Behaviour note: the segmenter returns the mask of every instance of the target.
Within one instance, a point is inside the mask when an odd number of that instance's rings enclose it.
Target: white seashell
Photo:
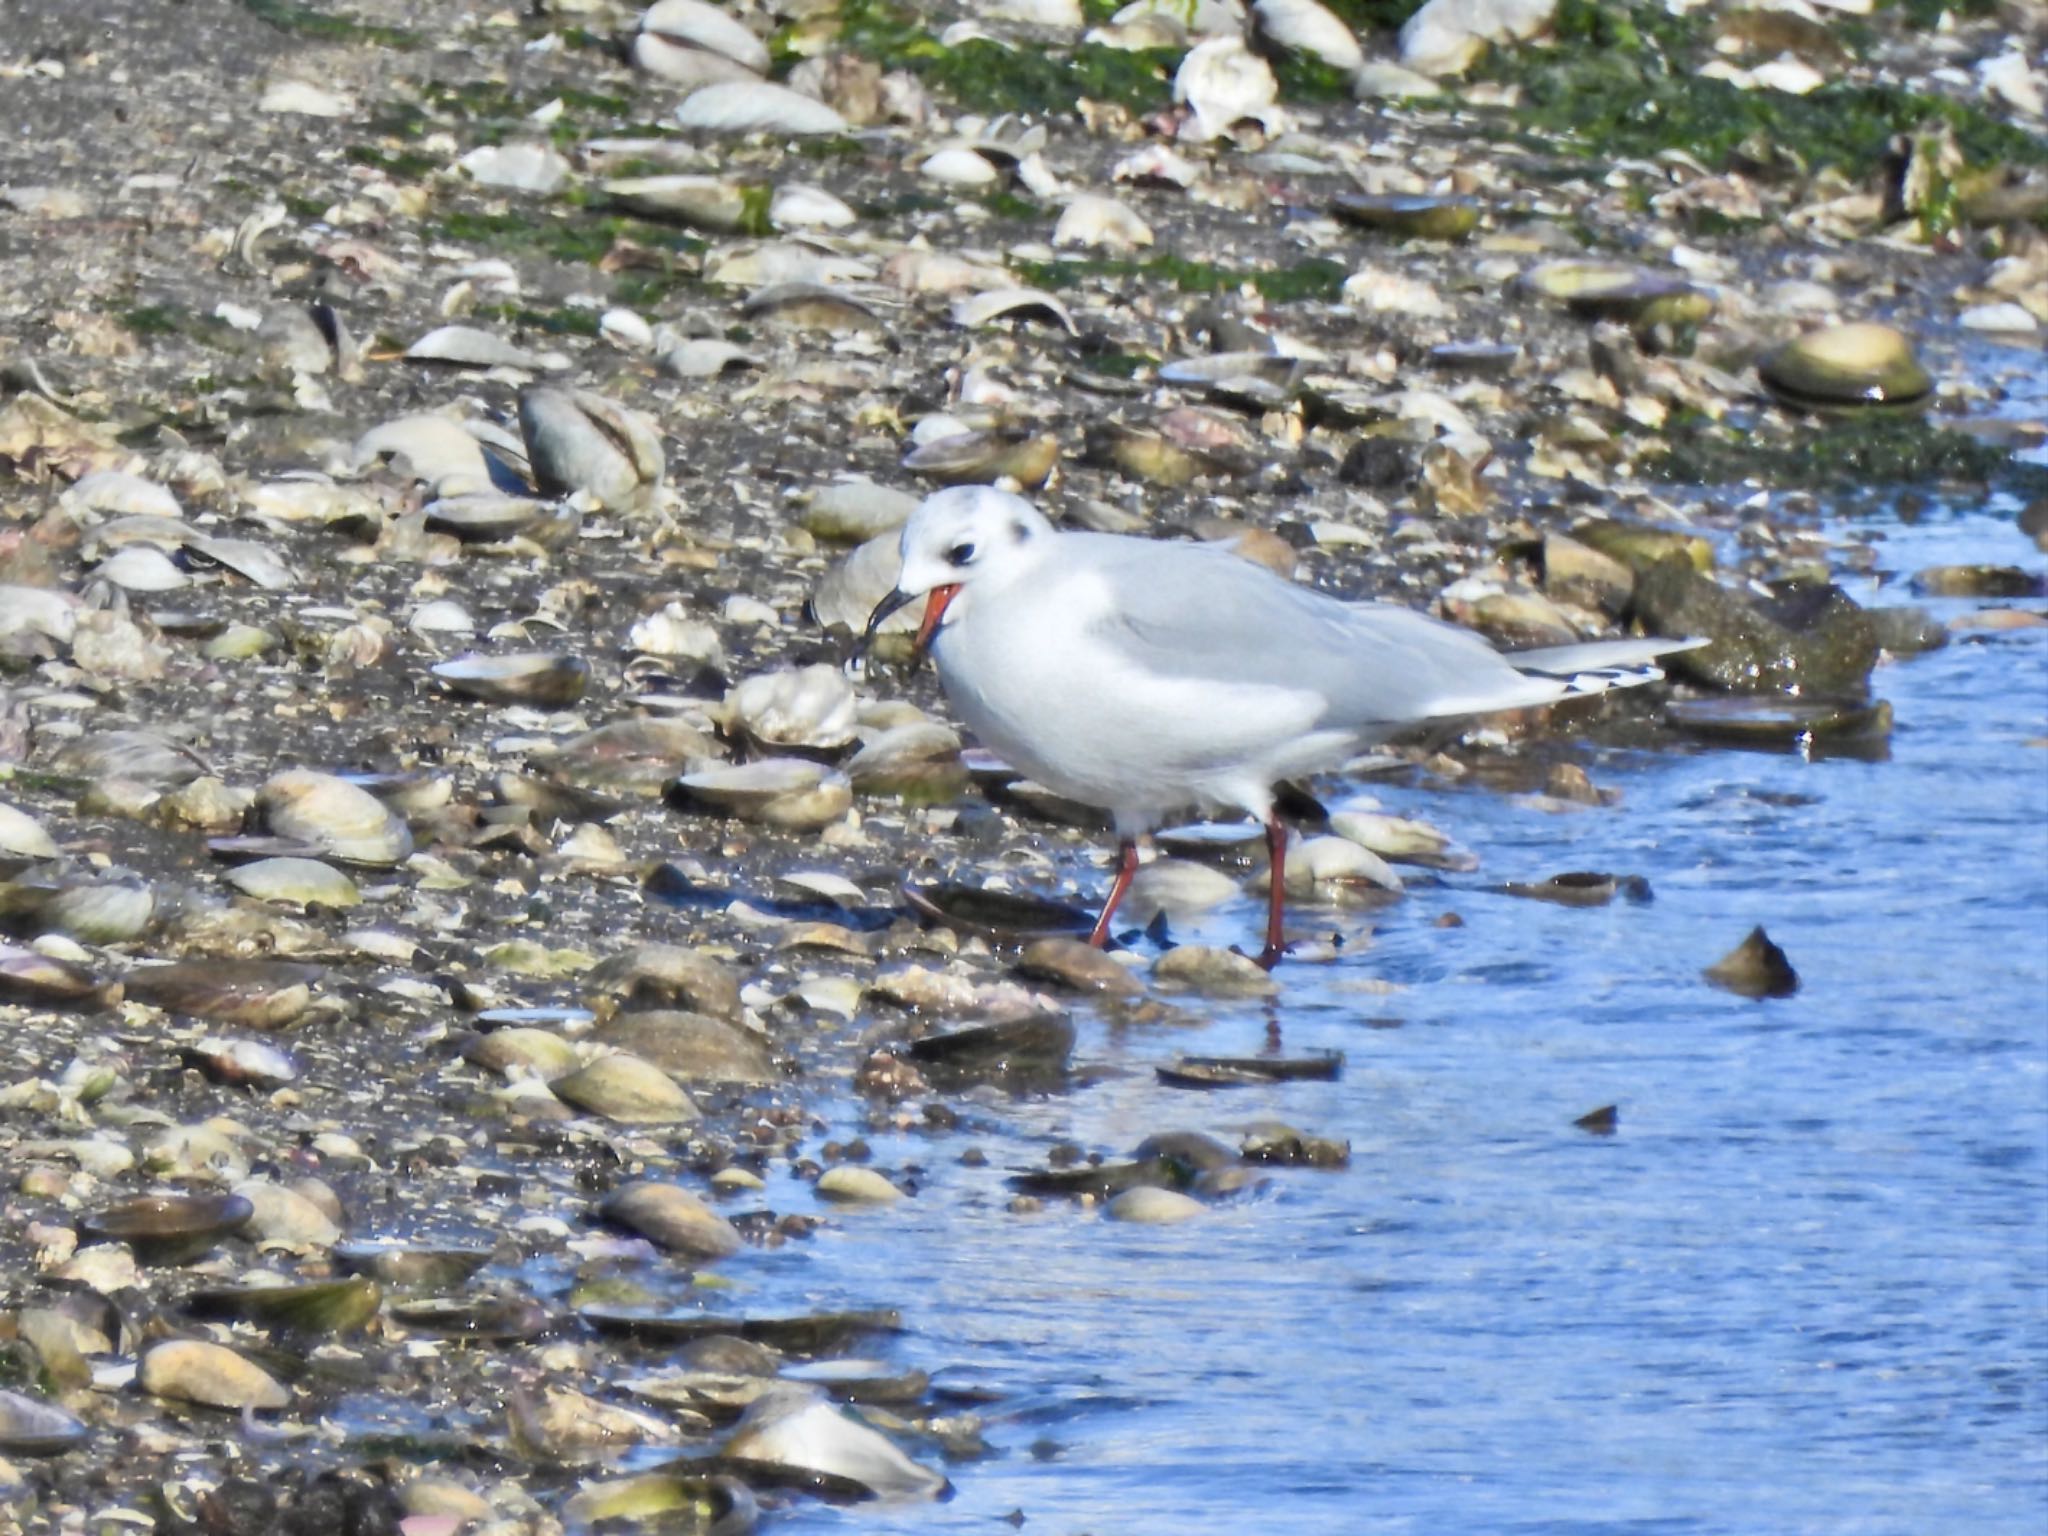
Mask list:
[[[957,146],[940,150],[926,158],[919,167],[920,175],[947,185],[968,187],[990,185],[999,180],[1002,174],[990,160],[976,150],[968,147]]]
[[[323,118],[339,118],[352,116],[357,108],[353,98],[344,93],[332,91],[303,81],[281,79],[267,86],[258,103],[258,110],[273,113],[311,116]]]
[[[858,223],[858,215],[846,202],[829,192],[813,186],[793,184],[777,187],[771,198],[768,213],[769,223],[777,229],[841,229]]]
[[[1402,64],[1425,75],[1436,76],[1460,73],[1472,64],[1490,43],[1507,43],[1531,38],[1549,29],[1556,7],[1556,0],[1430,0],[1402,26],[1399,37]]]
[[[676,378],[697,379],[715,377],[737,368],[762,366],[761,359],[738,344],[719,338],[694,338],[676,344],[663,352],[660,359],[662,368]]]
[[[724,82],[696,90],[675,110],[674,121],[682,128],[721,133],[759,133],[809,135],[844,133],[850,127],[843,115],[827,104],[784,87],[764,82]]]
[[[1166,145],[1152,145],[1121,158],[1112,168],[1111,177],[1114,181],[1147,185],[1170,186],[1185,190],[1201,179],[1201,167]]]
[[[1790,54],[1758,66],[1750,73],[1757,86],[1803,97],[1827,84],[1826,78],[1810,65]]]
[[[424,635],[443,634],[461,636],[472,635],[475,630],[475,619],[460,602],[452,599],[440,599],[421,605],[408,620],[408,626],[416,633]]]
[[[1278,85],[1269,66],[1236,37],[1212,38],[1188,52],[1175,75],[1173,100],[1190,108],[1191,116],[1182,124],[1181,137],[1204,142],[1228,135],[1235,126],[1248,120],[1258,123],[1268,134],[1277,132],[1286,120],[1276,104]]]
[[[369,430],[355,442],[350,453],[350,465],[359,472],[388,457],[397,467],[420,479],[434,483],[453,476],[470,476],[482,482],[489,479],[490,466],[479,441],[458,422],[441,415],[422,413],[397,418]]]
[[[2032,68],[2026,55],[2015,41],[2009,40],[2004,52],[1978,63],[1976,73],[1985,93],[2030,116],[2038,117],[2048,114],[2048,85],[2041,72]]]
[[[0,853],[35,859],[56,858],[61,850],[40,823],[26,813],[4,801],[0,801]]]
[[[1035,153],[1026,156],[1017,163],[1015,174],[1020,185],[1035,197],[1045,201],[1055,201],[1068,195],[1070,190],[1040,155]]]
[[[1053,239],[1054,245],[1071,245],[1122,250],[1152,245],[1154,232],[1132,208],[1116,199],[1094,194],[1083,194],[1074,198],[1063,212],[1055,228]]]
[[[1959,324],[1965,328],[1976,331],[2015,334],[2030,334],[2040,327],[2033,315],[2022,305],[2012,301],[1976,306],[1965,310],[1958,317]]]
[[[856,700],[851,684],[839,667],[821,663],[801,668],[779,670],[746,678],[726,693],[721,712],[726,727],[742,730],[760,742],[773,747],[809,749],[835,749],[852,744],[857,731]]]
[[[715,51],[672,40],[656,33],[642,32],[632,41],[631,58],[636,67],[670,84],[688,89],[699,89],[713,84],[754,81],[760,78],[760,73]]]
[[[1315,0],[1257,0],[1253,7],[1256,28],[1263,37],[1290,51],[1309,54],[1333,68],[1349,73],[1361,68],[1365,58],[1355,35],[1343,21]]]
[[[727,1456],[775,1466],[829,1474],[861,1484],[882,1498],[932,1498],[944,1489],[946,1479],[908,1459],[889,1439],[825,1402],[815,1388],[781,1384],[766,1391],[747,1412],[723,1452]]]
[[[599,321],[599,333],[622,349],[637,352],[651,351],[654,345],[654,332],[648,322],[634,311],[622,308],[613,308],[604,312]]]
[[[66,511],[164,517],[174,519],[183,518],[183,510],[174,494],[166,488],[136,475],[110,470],[99,470],[84,476],[62,494],[58,502]]]
[[[1342,297],[1345,304],[1368,313],[1400,313],[1422,318],[1438,318],[1449,312],[1435,288],[1428,283],[1390,272],[1368,268],[1353,274],[1343,284]]]
[[[601,190],[610,201],[630,210],[658,218],[678,220],[700,228],[717,231],[738,231],[748,222],[748,188],[726,178],[692,174],[665,174],[652,176],[611,179],[601,184]]]
[[[765,43],[728,12],[701,0],[658,0],[641,17],[639,31],[717,54],[762,75],[770,68],[770,53]]]
[[[1070,334],[1079,335],[1078,327],[1066,305],[1055,295],[1030,288],[1004,288],[973,294],[954,301],[948,312],[953,323],[964,328],[976,328],[1003,320],[1040,320],[1058,324]]]
[[[187,585],[190,579],[165,553],[152,546],[137,544],[126,547],[96,567],[95,575],[126,591],[147,593],[173,591]]]
[[[481,145],[456,161],[456,166],[481,185],[531,193],[544,196],[553,194],[567,181],[571,168],[567,160],[551,148],[533,144]]]
[[[40,634],[60,643],[69,643],[75,635],[79,606],[78,600],[68,593],[23,585],[0,584],[0,636],[19,634]]]
[[[1423,100],[1441,95],[1444,89],[1428,76],[1388,60],[1367,61],[1353,76],[1352,87],[1354,96],[1361,100]]]
[[[494,334],[470,326],[450,325],[435,329],[412,344],[405,353],[407,360],[440,362],[469,367],[488,368],[505,367],[529,372],[562,370],[571,366],[569,358],[557,353],[538,354],[520,347]]]
[[[803,283],[822,285],[866,280],[874,275],[874,268],[864,261],[839,255],[799,241],[791,240],[720,249],[706,258],[703,280],[721,285],[760,288]]]
[[[718,666],[723,660],[722,645],[716,628],[704,620],[692,617],[680,602],[671,602],[658,612],[640,619],[628,631],[629,644],[639,653],[668,658],[679,658]]]

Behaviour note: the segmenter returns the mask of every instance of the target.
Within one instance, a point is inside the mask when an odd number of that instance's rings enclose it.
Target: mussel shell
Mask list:
[[[536,1337],[548,1329],[551,1319],[542,1304],[529,1297],[510,1296],[477,1298],[433,1299],[392,1303],[387,1314],[401,1325],[414,1331],[489,1342],[520,1342]]]
[[[79,1219],[78,1230],[95,1241],[126,1242],[141,1263],[170,1265],[187,1262],[206,1254],[218,1240],[239,1228],[255,1213],[251,1201],[237,1194],[213,1195],[164,1195],[136,1197]]]
[[[393,1286],[448,1289],[460,1286],[495,1257],[492,1248],[388,1240],[344,1243],[333,1248],[333,1258],[346,1269]]]
[[[70,1004],[90,1008],[106,1007],[119,1000],[124,992],[119,982],[107,983],[76,963],[43,955],[36,950],[0,943],[0,1002],[46,1007]]]
[[[1027,895],[954,884],[917,887],[905,883],[899,891],[906,905],[925,921],[993,944],[1019,947],[1044,938],[1086,935],[1092,931],[1094,919],[1090,912],[1069,904]]]
[[[1440,240],[1460,240],[1477,228],[1482,212],[1480,204],[1472,198],[1418,195],[1357,193],[1340,195],[1332,201],[1331,211],[1340,222],[1397,235]]]
[[[374,1279],[361,1275],[346,1279],[274,1286],[247,1286],[200,1290],[187,1295],[184,1305],[195,1317],[246,1321],[260,1327],[307,1335],[336,1336],[363,1328],[376,1314],[382,1302],[382,1289]]]
[[[1038,1013],[1020,1019],[981,1024],[924,1036],[899,1048],[906,1058],[949,1075],[980,1080],[995,1078],[1056,1076],[1064,1072],[1076,1038],[1072,1021],[1059,1013]]]
[[[580,657],[538,652],[490,656],[472,653],[432,667],[429,671],[453,693],[489,703],[527,705],[545,708],[562,708],[581,700],[590,680],[590,665]]]
[[[559,1512],[566,1531],[577,1534],[601,1525],[608,1530],[623,1524],[655,1530],[705,1536],[743,1536],[758,1524],[759,1508],[747,1484],[730,1475],[656,1471],[588,1484],[565,1501]]]
[[[15,1391],[0,1389],[0,1455],[39,1457],[61,1455],[86,1443],[91,1437],[91,1431],[84,1423],[56,1405]]]
[[[313,985],[325,974],[318,966],[276,961],[199,959],[135,968],[123,979],[128,998],[173,1012],[260,1030],[278,1029],[298,1018],[311,1005]]]
[[[1910,410],[1924,403],[1933,393],[1933,379],[1915,355],[1909,338],[1890,327],[1871,322],[1830,326],[1791,340],[1764,359],[1758,366],[1759,379],[1779,402],[1806,410],[1850,410],[1879,406]]]
[[[780,1317],[736,1317],[699,1312],[661,1313],[610,1307],[583,1307],[576,1314],[600,1333],[623,1336],[652,1344],[675,1345],[718,1335],[730,1335],[788,1353],[809,1356],[838,1352],[859,1339],[876,1334],[902,1332],[902,1315],[894,1309],[851,1310]]]

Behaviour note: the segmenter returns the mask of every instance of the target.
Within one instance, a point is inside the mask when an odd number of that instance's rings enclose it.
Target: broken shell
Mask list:
[[[817,1395],[815,1389],[786,1383],[757,1399],[724,1449],[725,1458],[801,1474],[820,1474],[845,1479],[883,1498],[935,1498],[946,1486],[946,1479],[907,1458],[886,1436],[850,1418]]]
[[[610,508],[627,508],[659,487],[665,475],[665,457],[659,432],[646,417],[593,392],[531,385],[519,393],[518,417],[535,483],[545,494],[561,496],[584,490]]]
[[[770,330],[785,332],[822,332],[838,336],[882,331],[885,323],[879,311],[851,294],[827,284],[810,282],[786,282],[767,286],[752,294],[741,307],[741,317]]]
[[[1340,221],[1358,227],[1406,237],[1450,241],[1465,238],[1478,226],[1482,208],[1471,198],[1406,195],[1356,194],[1342,194],[1333,201],[1332,212]]]
[[[310,770],[288,770],[272,776],[258,792],[257,805],[272,833],[344,862],[374,867],[388,867],[403,862],[413,851],[413,839],[403,820],[367,790],[338,776]]]
[[[290,1391],[259,1366],[233,1349],[201,1340],[173,1339],[157,1345],[141,1358],[137,1379],[142,1390],[153,1395],[228,1410],[285,1408],[291,1401]]]
[[[1276,104],[1279,87],[1270,67],[1237,36],[1210,38],[1185,54],[1174,77],[1173,100],[1190,108],[1190,115],[1179,131],[1182,138],[1206,141],[1229,135],[1241,123],[1251,121],[1269,134],[1279,131],[1286,119]]]
[[[669,796],[687,806],[717,809],[740,818],[794,831],[813,831],[837,821],[852,804],[851,785],[845,775],[806,759],[769,758],[742,765],[713,768],[683,775],[670,785]]]
[[[1053,245],[1071,245],[1114,250],[1127,250],[1153,245],[1155,237],[1153,230],[1135,211],[1119,200],[1095,194],[1084,194],[1074,198],[1063,211],[1053,234]]]
[[[581,658],[562,654],[533,652],[493,656],[470,654],[433,666],[429,672],[453,693],[488,703],[556,709],[572,705],[585,695],[590,675],[589,664]]]
[[[1030,288],[1005,288],[974,293],[954,301],[948,310],[953,323],[964,328],[977,328],[1004,320],[1033,321],[1058,325],[1072,335],[1078,335],[1078,327],[1066,305],[1055,295]]]
[[[47,1007],[74,1004],[86,1007],[105,1006],[120,1000],[124,992],[119,983],[106,984],[80,964],[42,954],[36,950],[0,943],[0,1002],[18,1003],[31,1007]]]
[[[127,1243],[138,1261],[147,1265],[177,1265],[197,1259],[212,1249],[217,1241],[242,1227],[255,1211],[249,1200],[231,1194],[195,1196],[167,1195],[134,1198],[79,1220],[79,1231],[93,1241]]]
[[[257,1030],[280,1029],[306,1012],[312,1001],[312,986],[323,974],[318,967],[288,962],[208,959],[138,967],[127,974],[123,981],[128,999],[173,1012]]]
[[[1931,396],[1934,381],[1916,356],[1910,339],[1890,326],[1867,322],[1832,326],[1808,333],[1785,344],[1758,365],[1759,379],[1784,404],[1808,410],[1878,406],[1913,407]]]
[[[822,663],[795,669],[787,669],[750,676],[726,693],[720,722],[729,733],[738,734],[766,752],[795,751],[835,754],[853,743],[857,730],[856,699],[852,686],[840,668]]]

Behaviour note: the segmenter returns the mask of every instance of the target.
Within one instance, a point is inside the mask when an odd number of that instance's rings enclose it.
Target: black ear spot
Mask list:
[[[1032,536],[1033,531],[1028,525],[1021,521],[1014,521],[1011,526],[1012,539],[1018,543],[1027,542]]]

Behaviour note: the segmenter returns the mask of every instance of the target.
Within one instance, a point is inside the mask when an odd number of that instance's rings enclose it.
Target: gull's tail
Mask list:
[[[1564,697],[1587,695],[1660,681],[1665,675],[1657,660],[1664,655],[1699,648],[1710,642],[1703,638],[1677,640],[1652,638],[1607,640],[1505,653],[1505,659],[1525,676],[1552,680],[1563,685]]]

